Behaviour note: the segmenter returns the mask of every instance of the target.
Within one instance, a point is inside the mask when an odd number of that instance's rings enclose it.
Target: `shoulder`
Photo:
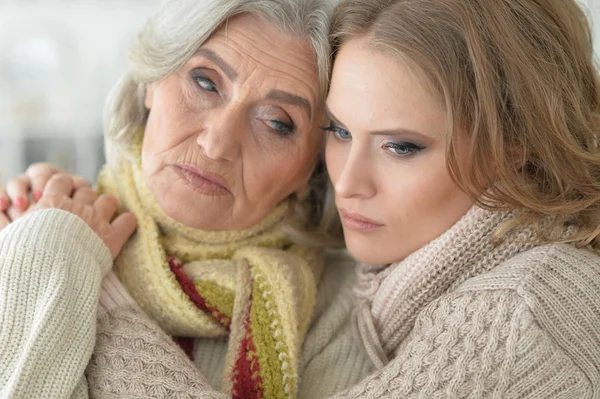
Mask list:
[[[554,308],[558,306],[557,299],[563,304],[576,304],[580,307],[595,307],[600,305],[600,257],[587,249],[579,249],[567,244],[550,244],[531,249],[516,256],[492,270],[468,280],[459,286],[457,291],[463,292],[496,289],[505,289],[515,291],[535,311],[547,307]]]
[[[519,255],[490,271],[466,281],[454,292],[448,295],[462,296],[466,295],[483,296],[491,294],[510,297],[516,306],[527,310],[532,322],[582,370],[596,381],[600,381],[600,291],[600,257],[587,249],[579,249],[567,244],[552,244],[534,248]]]

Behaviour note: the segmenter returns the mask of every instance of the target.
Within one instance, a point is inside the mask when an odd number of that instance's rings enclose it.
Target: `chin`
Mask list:
[[[391,256],[380,250],[377,245],[373,245],[370,240],[364,239],[351,238],[346,238],[346,247],[353,258],[362,263],[372,265],[388,264],[395,263]]]
[[[212,220],[208,216],[217,214],[216,212],[208,210],[197,202],[192,204],[184,203],[179,200],[180,194],[175,190],[170,190],[169,192],[156,198],[159,206],[168,217],[188,227],[196,229],[209,231],[218,230],[217,224],[218,220]]]

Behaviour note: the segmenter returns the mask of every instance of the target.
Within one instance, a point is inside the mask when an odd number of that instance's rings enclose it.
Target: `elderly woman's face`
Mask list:
[[[305,187],[317,159],[322,140],[320,129],[324,119],[319,98],[317,73],[314,58],[309,44],[287,36],[256,17],[244,15],[230,20],[226,26],[215,33],[179,71],[150,86],[144,103],[150,111],[143,142],[142,165],[145,181],[164,211],[171,217],[189,226],[206,230],[223,230],[248,228],[260,221],[289,195]]]

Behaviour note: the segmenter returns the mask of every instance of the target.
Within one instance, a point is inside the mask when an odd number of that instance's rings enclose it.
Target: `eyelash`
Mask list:
[[[350,140],[351,136],[350,132],[343,128],[339,126],[332,123],[330,123],[329,126],[323,127],[322,129],[330,133],[337,139],[343,141]],[[341,134],[346,134],[350,137],[341,137]]]
[[[384,148],[389,149],[395,156],[399,156],[403,157],[412,155],[421,151],[426,148],[416,144],[408,142],[389,142],[384,144]],[[397,151],[401,149],[405,149],[401,153]]]
[[[192,78],[196,83],[199,87],[201,89],[205,91],[211,92],[218,93],[218,90],[216,84],[210,79],[204,76],[197,74],[192,74]],[[203,86],[203,84],[207,84],[207,83],[213,87],[213,90],[210,89]]]
[[[295,127],[293,123],[289,124],[278,120],[267,120],[265,123],[277,134],[283,137],[292,137],[295,133]]]
[[[387,142],[382,147],[391,151],[392,155],[402,157],[409,156],[419,152],[427,148],[422,146],[409,142],[398,141],[400,142]],[[351,139],[351,133],[347,130],[337,125],[330,123],[330,125],[322,128],[326,131],[329,132],[338,140],[343,141],[347,141]],[[342,135],[346,135],[348,137],[342,137]]]
[[[278,135],[284,137],[292,137],[295,133],[295,127],[293,123],[290,124],[279,120],[268,120],[264,123]],[[192,79],[194,80],[201,90],[217,93],[218,95],[218,90],[216,84],[210,79],[204,76],[197,74],[192,73]],[[204,84],[208,84],[213,87],[211,88],[204,87]]]

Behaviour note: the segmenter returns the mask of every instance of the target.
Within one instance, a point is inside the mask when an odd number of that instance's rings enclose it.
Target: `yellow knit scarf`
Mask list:
[[[265,220],[248,230],[208,232],[191,228],[165,215],[144,183],[141,171],[140,155],[134,155],[134,162],[122,161],[115,165],[106,166],[100,176],[98,186],[100,192],[115,195],[124,209],[133,213],[138,219],[138,228],[114,263],[119,278],[143,310],[157,321],[166,332],[176,337],[214,337],[229,334],[229,344],[223,381],[223,390],[235,398],[294,398],[297,391],[299,356],[304,338],[313,313],[317,285],[322,267],[322,255],[320,251],[292,244],[280,227],[289,212],[289,202],[284,200]],[[136,146],[135,153],[140,154],[140,148]]]

